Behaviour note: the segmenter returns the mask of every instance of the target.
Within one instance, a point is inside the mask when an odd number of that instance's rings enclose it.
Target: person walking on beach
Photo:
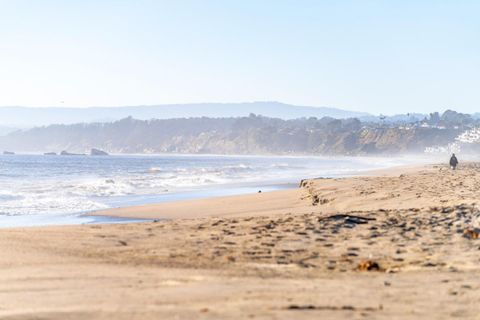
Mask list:
[[[454,169],[455,171],[457,164],[458,166],[458,161],[454,153],[453,153],[450,159],[450,165],[453,171]]]

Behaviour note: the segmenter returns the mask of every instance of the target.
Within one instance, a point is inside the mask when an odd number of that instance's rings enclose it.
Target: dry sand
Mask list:
[[[301,188],[294,190],[127,208],[97,213],[127,217],[168,218],[172,220],[145,223],[13,229],[0,230],[0,317],[11,319],[272,319],[421,319],[479,318],[480,287],[479,248],[477,221],[480,217],[476,202],[480,194],[480,165],[471,163],[454,172],[443,166],[431,166],[375,176],[303,181]]]

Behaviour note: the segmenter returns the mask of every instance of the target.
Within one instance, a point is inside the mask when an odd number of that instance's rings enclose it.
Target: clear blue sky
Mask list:
[[[218,0],[122,1],[94,0],[90,1],[0,0],[0,105],[57,106],[106,106],[200,102],[280,101],[299,105],[328,106],[377,113],[427,112],[449,108],[465,112],[480,111],[480,1],[405,0],[379,1],[358,0],[346,1]]]

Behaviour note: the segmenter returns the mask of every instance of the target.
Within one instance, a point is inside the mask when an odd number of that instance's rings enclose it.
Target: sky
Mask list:
[[[67,106],[71,107],[139,105],[209,102],[279,101],[298,105],[335,107],[378,114],[392,114],[412,112],[424,113],[449,109],[472,113],[480,110],[480,1],[404,0],[378,1],[362,0],[236,0],[151,0],[81,0],[0,0],[0,106]]]

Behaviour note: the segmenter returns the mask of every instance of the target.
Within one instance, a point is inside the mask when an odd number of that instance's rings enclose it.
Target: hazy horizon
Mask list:
[[[262,100],[256,101],[225,101],[215,102],[207,101],[203,102],[179,103],[164,103],[143,104],[121,105],[93,105],[71,106],[63,104],[61,105],[41,105],[37,106],[29,105],[0,105],[0,108],[26,108],[47,109],[51,108],[66,109],[85,109],[100,108],[98,109],[109,108],[113,109],[120,108],[153,107],[179,107],[209,105],[239,105],[263,103],[271,103],[297,107],[317,108],[318,109],[326,108],[355,113],[364,113],[373,116],[378,116],[382,115],[387,116],[392,116],[412,114],[427,114],[437,112],[441,114],[448,110],[456,111],[460,113],[473,114],[480,112],[480,111],[463,112],[454,107],[450,108],[448,107],[436,109],[426,112],[419,112],[412,110],[399,111],[393,110],[387,110],[387,112],[373,113],[363,110],[356,110],[352,108],[339,106],[317,105],[306,105],[274,100],[270,101]]]

